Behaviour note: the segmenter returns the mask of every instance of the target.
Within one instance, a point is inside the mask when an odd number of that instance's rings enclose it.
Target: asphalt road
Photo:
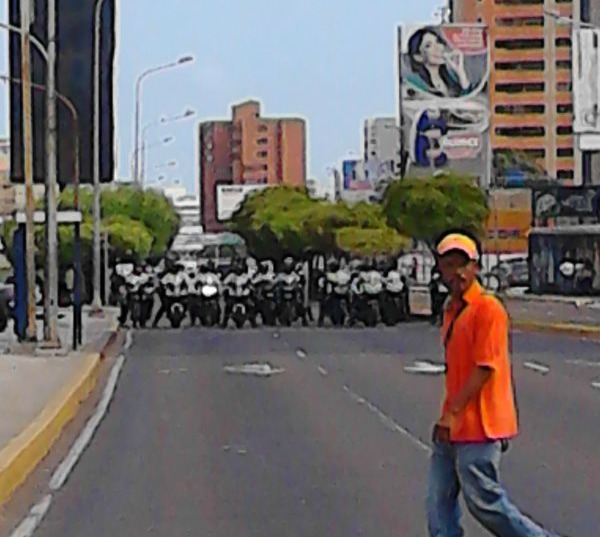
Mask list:
[[[429,431],[440,404],[442,377],[408,374],[402,368],[416,360],[440,360],[437,330],[421,323],[395,329],[367,330],[306,329],[241,331],[166,330],[137,333],[109,415],[40,527],[35,537],[99,537],[114,536],[293,537],[416,537],[426,535],[423,501],[427,479]],[[600,390],[591,385],[600,381],[600,356],[597,343],[545,335],[517,334],[514,339],[514,359],[522,432],[504,460],[504,478],[511,495],[521,508],[557,532],[575,537],[597,537],[600,524]],[[268,363],[281,371],[268,377],[236,374],[224,368],[253,362]],[[467,535],[475,537],[487,535],[466,515]],[[524,366],[527,361],[550,369],[546,374]]]

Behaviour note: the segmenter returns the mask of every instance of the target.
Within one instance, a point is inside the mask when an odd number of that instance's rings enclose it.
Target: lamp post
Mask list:
[[[149,149],[146,144],[146,135],[148,130],[153,127],[159,125],[164,125],[187,119],[195,115],[195,111],[191,109],[187,109],[184,113],[171,117],[164,117],[157,121],[152,122],[146,125],[142,130],[141,160],[141,179],[140,183],[143,188],[145,180],[146,161],[147,149]],[[135,154],[137,156],[141,148],[136,147]]]
[[[135,98],[134,138],[133,151],[140,147],[141,113],[141,90],[143,81],[151,75],[189,63],[194,60],[193,56],[184,56],[173,62],[148,69],[140,74],[136,81]],[[140,159],[138,153],[134,159],[134,168],[133,173],[135,182],[139,184],[140,180]]]

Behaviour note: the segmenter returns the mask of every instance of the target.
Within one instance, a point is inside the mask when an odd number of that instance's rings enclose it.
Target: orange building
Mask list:
[[[232,107],[232,119],[228,121],[210,121],[201,123],[199,135],[200,179],[200,190],[202,209],[202,224],[207,232],[221,231],[224,226],[217,218],[217,197],[216,190],[219,185],[281,185],[304,186],[306,178],[306,122],[301,118],[261,118],[260,104],[254,101],[248,101]]]
[[[538,161],[550,176],[568,184],[581,182],[581,165],[572,130],[573,110],[571,59],[571,27],[543,14],[549,3],[543,1],[490,0],[451,0],[452,22],[484,23],[490,28],[491,74],[490,93],[492,112],[492,143],[494,150],[515,150],[522,151]],[[552,4],[552,9],[564,17],[571,17],[574,13],[574,0],[560,0]]]

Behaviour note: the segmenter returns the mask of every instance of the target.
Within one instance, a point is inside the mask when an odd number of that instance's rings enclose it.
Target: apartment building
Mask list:
[[[489,28],[491,59],[491,79],[490,90],[492,121],[492,146],[495,151],[510,150],[523,152],[543,166],[548,176],[566,184],[585,184],[594,182],[592,169],[594,160],[592,153],[578,151],[577,139],[573,133],[572,53],[571,40],[572,24],[567,20],[588,21],[599,15],[600,8],[591,6],[593,0],[450,0],[451,22],[485,23]]]
[[[199,134],[200,185],[202,224],[207,233],[224,230],[224,223],[218,221],[217,190],[219,185],[283,185],[304,186],[306,178],[306,122],[298,118],[262,117],[260,105],[257,101],[248,101],[232,107],[232,116],[230,120],[207,121],[200,124]]]

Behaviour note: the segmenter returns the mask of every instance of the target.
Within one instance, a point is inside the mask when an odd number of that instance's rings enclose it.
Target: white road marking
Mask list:
[[[571,365],[578,365],[588,367],[599,367],[600,369],[600,362],[598,361],[592,361],[577,359],[570,359],[572,360],[568,360],[565,362]]]
[[[97,406],[95,411],[80,434],[67,455],[58,467],[51,478],[49,486],[52,491],[59,490],[64,484],[75,466],[92,439],[99,425],[105,416],[110,404],[116,390],[118,380],[124,365],[125,359],[122,354],[117,360],[111,371],[101,399]]]
[[[446,373],[446,366],[443,364],[438,364],[427,361],[415,361],[412,366],[404,366],[404,371],[408,373],[421,374],[438,375]]]
[[[533,371],[540,373],[544,375],[548,374],[550,372],[550,368],[547,366],[535,362],[528,361],[523,363],[524,367]]]
[[[240,374],[260,376],[264,376],[268,377],[277,374],[282,374],[285,370],[281,368],[275,368],[270,365],[272,364],[262,364],[257,363],[251,364],[229,366],[224,366],[224,371],[230,374]]]
[[[51,505],[53,498],[51,494],[47,494],[36,504],[31,508],[27,516],[13,531],[10,535],[10,537],[31,537],[34,533],[48,511]]]
[[[345,384],[344,389],[356,403],[363,405],[366,405],[370,412],[377,416],[381,423],[388,429],[393,432],[396,432],[406,437],[416,446],[428,453],[431,453],[431,448],[408,430],[400,425],[387,415],[375,405],[355,392]]]
[[[179,367],[178,372],[182,373],[190,371],[187,369],[189,368],[180,368]]]
[[[158,370],[158,374],[161,374],[168,375],[172,372],[168,369],[160,369],[162,370]]]
[[[328,374],[328,372],[324,367],[320,366],[318,368],[319,373],[323,376],[327,376]]]
[[[296,354],[298,358],[303,359],[305,359],[307,356],[307,352],[300,348],[296,350]]]
[[[126,334],[126,339],[124,347],[124,350],[129,350],[131,347],[133,343],[133,334],[131,330],[129,330]]]
[[[596,389],[600,390],[600,382],[594,382],[591,384],[594,389]]]

